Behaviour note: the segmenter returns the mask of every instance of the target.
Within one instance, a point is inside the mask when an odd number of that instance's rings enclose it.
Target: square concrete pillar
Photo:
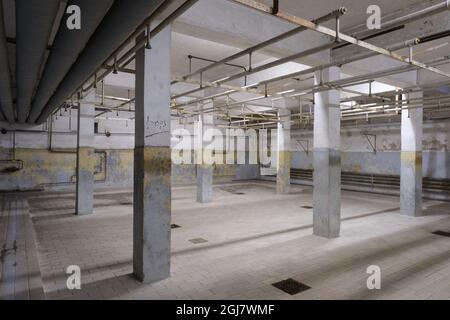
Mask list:
[[[138,51],[136,57],[136,108],[134,176],[133,251],[133,272],[137,279],[145,283],[155,282],[170,277],[171,189],[171,155],[170,142],[171,138],[170,125],[171,121],[170,110],[170,93],[171,71],[170,59],[171,55],[171,27],[168,26],[152,39],[152,49],[143,48]]]
[[[313,213],[313,224],[314,234],[326,238],[331,238],[338,237],[340,232],[341,182],[340,127],[340,96],[339,91],[335,90],[316,92],[314,98],[315,102],[314,109],[314,149],[313,200],[314,204]],[[340,79],[340,68],[336,67],[331,67],[315,74],[315,81],[317,85],[321,81],[326,82]]]
[[[95,96],[95,90],[93,90],[85,97],[80,101],[79,105],[77,127],[77,147],[76,170],[76,215],[85,215],[93,213],[94,191],[94,177],[96,158],[95,159],[94,138]]]
[[[277,127],[277,194],[288,194],[290,189],[290,174],[292,157],[291,152],[290,140],[291,134],[290,130],[291,124],[291,113],[289,109],[278,109],[278,119],[279,121]]]
[[[415,108],[413,109],[403,109],[401,119],[401,161],[400,194],[400,202],[401,214],[417,217],[422,215],[422,146],[423,124],[423,108]],[[417,104],[417,99],[422,100],[422,91],[410,93],[403,96],[403,99],[410,100],[412,104]]]
[[[205,145],[203,139],[204,134],[205,130],[213,127],[214,122],[212,113],[200,115],[196,124],[196,167],[197,189],[197,202],[202,203],[210,203],[213,199],[213,175],[214,169],[213,165],[209,163],[205,157],[207,156],[208,152],[205,152]],[[214,106],[212,102],[211,104],[207,105],[206,108]]]

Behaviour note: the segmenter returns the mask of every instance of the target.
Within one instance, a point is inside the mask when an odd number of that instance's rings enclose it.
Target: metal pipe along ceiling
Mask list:
[[[16,0],[16,75],[17,97],[16,102],[17,116],[19,123],[25,123],[39,74],[41,68],[51,32],[60,4],[60,0],[49,0],[45,1],[37,0]]]
[[[11,124],[15,122],[15,117],[13,107],[12,91],[11,80],[11,75],[9,65],[7,47],[5,32],[4,27],[3,10],[2,1],[0,1],[0,19],[1,17],[0,26],[0,66],[4,66],[0,74],[0,106],[3,113],[6,118]]]
[[[51,51],[32,105],[28,119],[28,123],[34,123],[55,91],[70,69],[96,29],[112,4],[113,0],[73,0],[68,2],[67,6],[76,5],[80,7],[82,14],[82,26],[81,30],[69,30],[63,20],[53,43]]]
[[[94,70],[98,69],[114,50],[118,48],[137,27],[163,3],[163,0],[157,0],[153,1],[145,0],[115,0],[111,8],[89,41],[86,47],[60,85],[55,93],[49,101],[37,121],[38,124],[44,122],[50,114],[62,104],[66,98],[73,94],[76,89],[90,77]]]

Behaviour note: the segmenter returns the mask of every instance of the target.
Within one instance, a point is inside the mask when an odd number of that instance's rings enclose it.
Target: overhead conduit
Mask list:
[[[52,48],[37,91],[33,102],[28,120],[29,123],[34,123],[49,100],[76,60],[79,55],[85,47],[88,41],[113,3],[113,0],[73,0],[68,2],[67,7],[74,5],[79,6],[82,13],[82,26],[81,30],[72,30],[68,29],[64,18],[60,26],[58,32],[53,43]]]
[[[16,102],[17,118],[20,123],[25,123],[31,103],[37,81],[45,55],[45,53],[54,23],[60,4],[60,0],[49,0],[45,1],[37,0],[16,0],[16,75],[17,97]]]
[[[9,65],[7,47],[5,30],[4,23],[3,12],[3,8],[2,1],[0,1],[0,16],[1,20],[0,25],[0,66],[4,66],[0,74],[0,106],[3,113],[2,115],[0,111],[0,120],[6,120],[11,123],[11,124],[15,122],[15,118],[13,106],[12,90],[11,81],[11,75]]]
[[[132,1],[124,0],[116,0],[111,8],[79,57],[77,61],[73,66],[43,110],[35,123],[39,124],[43,123],[53,111],[60,107],[69,96],[73,94],[75,90],[91,76],[94,70],[98,69],[114,50],[118,48],[137,27],[162,4],[165,0],[157,0],[153,1],[145,0],[136,0]]]

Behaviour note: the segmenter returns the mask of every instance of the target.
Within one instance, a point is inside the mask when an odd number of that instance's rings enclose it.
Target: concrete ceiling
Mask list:
[[[189,70],[189,63],[188,54],[214,60],[218,60],[239,51],[244,48],[292,28],[293,26],[276,18],[261,14],[255,11],[238,6],[225,0],[199,0],[197,4],[188,11],[175,23],[173,37],[172,71],[173,77],[185,75]],[[416,0],[404,0],[400,1],[382,0],[280,0],[280,10],[286,11],[304,18],[311,19],[324,15],[335,9],[343,6],[347,7],[348,12],[341,21],[342,28],[345,29],[365,23],[367,16],[366,10],[369,5],[374,4],[381,6],[382,16],[393,18],[443,1],[435,0],[420,1]],[[303,38],[296,38],[284,40],[281,44],[258,52],[253,55],[253,61],[255,65],[297,52],[303,46],[307,48],[312,46],[313,41],[319,41],[322,37],[309,30]],[[449,53],[450,36],[415,47],[414,58],[421,61],[427,61]],[[110,87],[110,94],[117,93],[118,96],[128,95],[128,89],[134,88],[134,76],[130,74],[120,73],[106,77],[106,82]],[[11,39],[15,38],[15,23],[14,0],[3,0],[6,36]],[[214,80],[238,71],[236,67],[224,66],[208,72],[205,76],[208,80]],[[15,46],[12,40],[8,45],[10,69],[15,71]],[[367,71],[359,65],[354,65],[344,72],[350,75],[357,75]],[[313,60],[302,60],[297,61],[301,64],[285,65],[284,69],[302,68],[302,64],[307,65],[314,65]],[[241,19],[240,24],[226,18],[245,11],[245,19]],[[402,79],[378,79],[391,85],[403,84]],[[194,70],[209,63],[194,59],[192,66]],[[219,5],[227,9],[222,12],[210,12],[211,5]],[[247,57],[232,62],[239,65],[247,66]],[[59,24],[55,24],[49,43],[51,46]],[[430,82],[436,81],[440,78],[427,74],[425,78]],[[62,15],[66,1],[62,1],[59,16]],[[259,1],[271,6],[272,1],[268,0]],[[255,25],[256,29],[249,28],[251,23]],[[334,24],[330,22],[329,26],[334,29]],[[286,87],[281,82],[280,89]],[[449,70],[450,66],[440,67]],[[192,24],[193,19],[199,24]],[[222,23],[223,27],[218,26],[218,22]],[[134,68],[132,63],[127,67]]]

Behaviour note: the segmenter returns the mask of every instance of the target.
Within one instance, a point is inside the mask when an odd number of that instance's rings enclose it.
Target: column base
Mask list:
[[[135,277],[140,281],[144,283],[152,283],[169,277],[170,276],[171,206],[171,152],[170,147],[140,147],[135,149],[135,155],[134,166],[135,164],[133,231],[133,272]]]
[[[423,216],[422,205],[422,152],[411,152],[401,151],[401,163],[400,208],[401,214],[416,217]]]
[[[314,166],[313,213],[313,231],[315,235],[327,238],[334,238],[339,237],[340,231],[341,199],[341,156],[340,151],[334,150],[326,150],[314,150]]]
[[[279,151],[277,159],[278,159],[277,168],[277,194],[289,194],[290,190],[290,181],[291,159],[291,151]]]
[[[76,186],[76,215],[85,215],[92,214],[94,206],[94,175],[96,159],[95,156],[95,149],[90,147],[79,147],[77,150],[77,160],[76,179],[77,177]]]
[[[212,202],[213,196],[213,165],[198,164],[196,169],[197,173],[197,202],[203,203],[207,203]]]

